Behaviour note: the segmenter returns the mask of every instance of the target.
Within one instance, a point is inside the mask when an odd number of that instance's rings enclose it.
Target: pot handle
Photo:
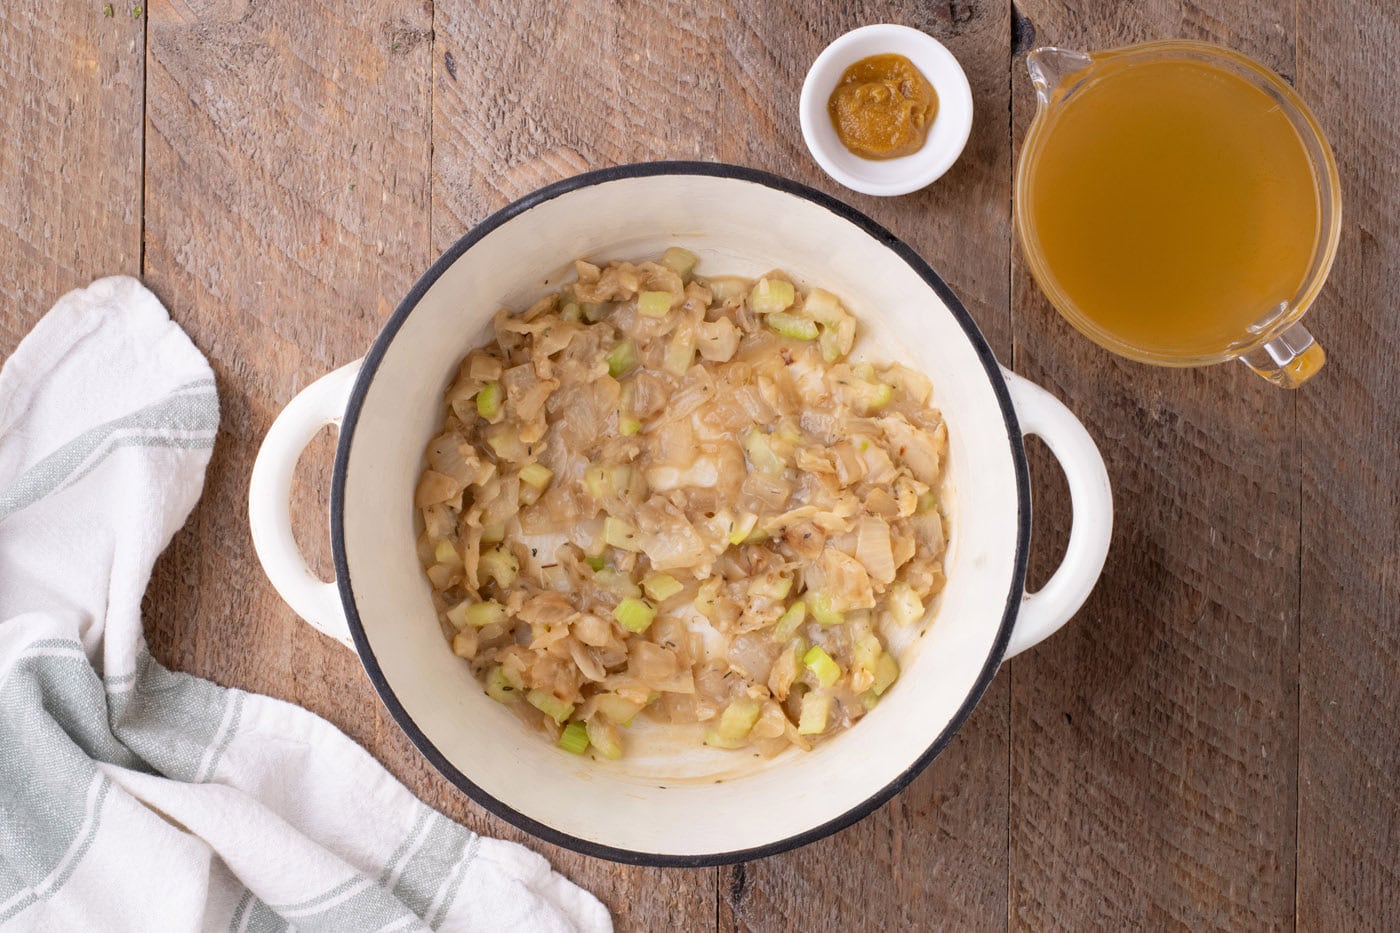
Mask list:
[[[1072,512],[1070,536],[1063,560],[1051,578],[1038,592],[1025,594],[1005,655],[1006,660],[1044,640],[1064,625],[1085,602],[1101,573],[1108,551],[1112,532],[1113,506],[1109,479],[1101,454],[1087,430],[1065,405],[1041,387],[1009,371],[1002,370],[1023,434],[1040,436],[1060,464],[1068,482]]]
[[[309,567],[294,541],[290,515],[290,496],[294,468],[303,450],[325,425],[339,425],[362,361],[357,360],[318,379],[298,393],[275,419],[263,441],[254,464],[249,487],[249,522],[256,554],[270,582],[289,607],[314,628],[354,649],[336,583],[323,583]]]

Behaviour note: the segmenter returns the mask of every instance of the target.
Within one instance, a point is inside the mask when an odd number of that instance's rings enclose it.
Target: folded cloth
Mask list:
[[[0,926],[20,929],[119,930],[610,930],[608,912],[596,899],[551,870],[545,859],[516,844],[479,837],[422,805],[351,740],[306,710],[162,668],[146,651],[139,607],[156,558],[196,503],[218,424],[218,403],[210,367],[154,296],[132,278],[112,277],[62,297],[0,370]]]

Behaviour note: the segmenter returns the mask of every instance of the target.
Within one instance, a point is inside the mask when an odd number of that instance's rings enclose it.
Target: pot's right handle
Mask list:
[[[1110,481],[1102,458],[1091,436],[1069,409],[1047,391],[1010,371],[1003,371],[1023,434],[1039,436],[1058,460],[1068,481],[1072,512],[1070,536],[1063,561],[1047,583],[1036,593],[1026,593],[1004,658],[1010,658],[1044,640],[1065,624],[1087,599],[1101,573],[1110,544],[1113,514]]]
[[[294,468],[303,450],[325,425],[339,425],[361,365],[359,359],[316,380],[296,395],[275,419],[263,441],[254,464],[249,487],[249,522],[256,554],[270,582],[290,608],[314,628],[354,649],[336,583],[322,582],[308,566],[294,539],[290,515],[290,497]]]

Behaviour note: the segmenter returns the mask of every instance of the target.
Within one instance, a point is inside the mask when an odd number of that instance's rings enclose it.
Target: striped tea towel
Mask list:
[[[303,709],[163,669],[145,650],[139,606],[156,558],[198,499],[218,423],[217,397],[210,367],[152,294],[134,279],[114,276],[63,297],[0,369],[0,928],[131,931],[406,930],[608,930],[612,926],[603,906],[520,845],[478,837],[422,805],[343,734]]]

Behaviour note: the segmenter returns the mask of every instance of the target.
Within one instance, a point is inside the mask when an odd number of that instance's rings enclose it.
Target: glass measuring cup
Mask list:
[[[1340,188],[1332,153],[1320,126],[1300,98],[1273,72],[1239,53],[1206,43],[1173,39],[1090,53],[1051,48],[1033,50],[1026,61],[1039,102],[1018,163],[1015,188],[1016,224],[1028,268],[1055,308],[1079,331],[1114,353],[1150,364],[1183,367],[1239,359],[1277,386],[1296,387],[1320,370],[1326,355],[1300,321],[1319,293],[1334,258],[1340,232]]]

